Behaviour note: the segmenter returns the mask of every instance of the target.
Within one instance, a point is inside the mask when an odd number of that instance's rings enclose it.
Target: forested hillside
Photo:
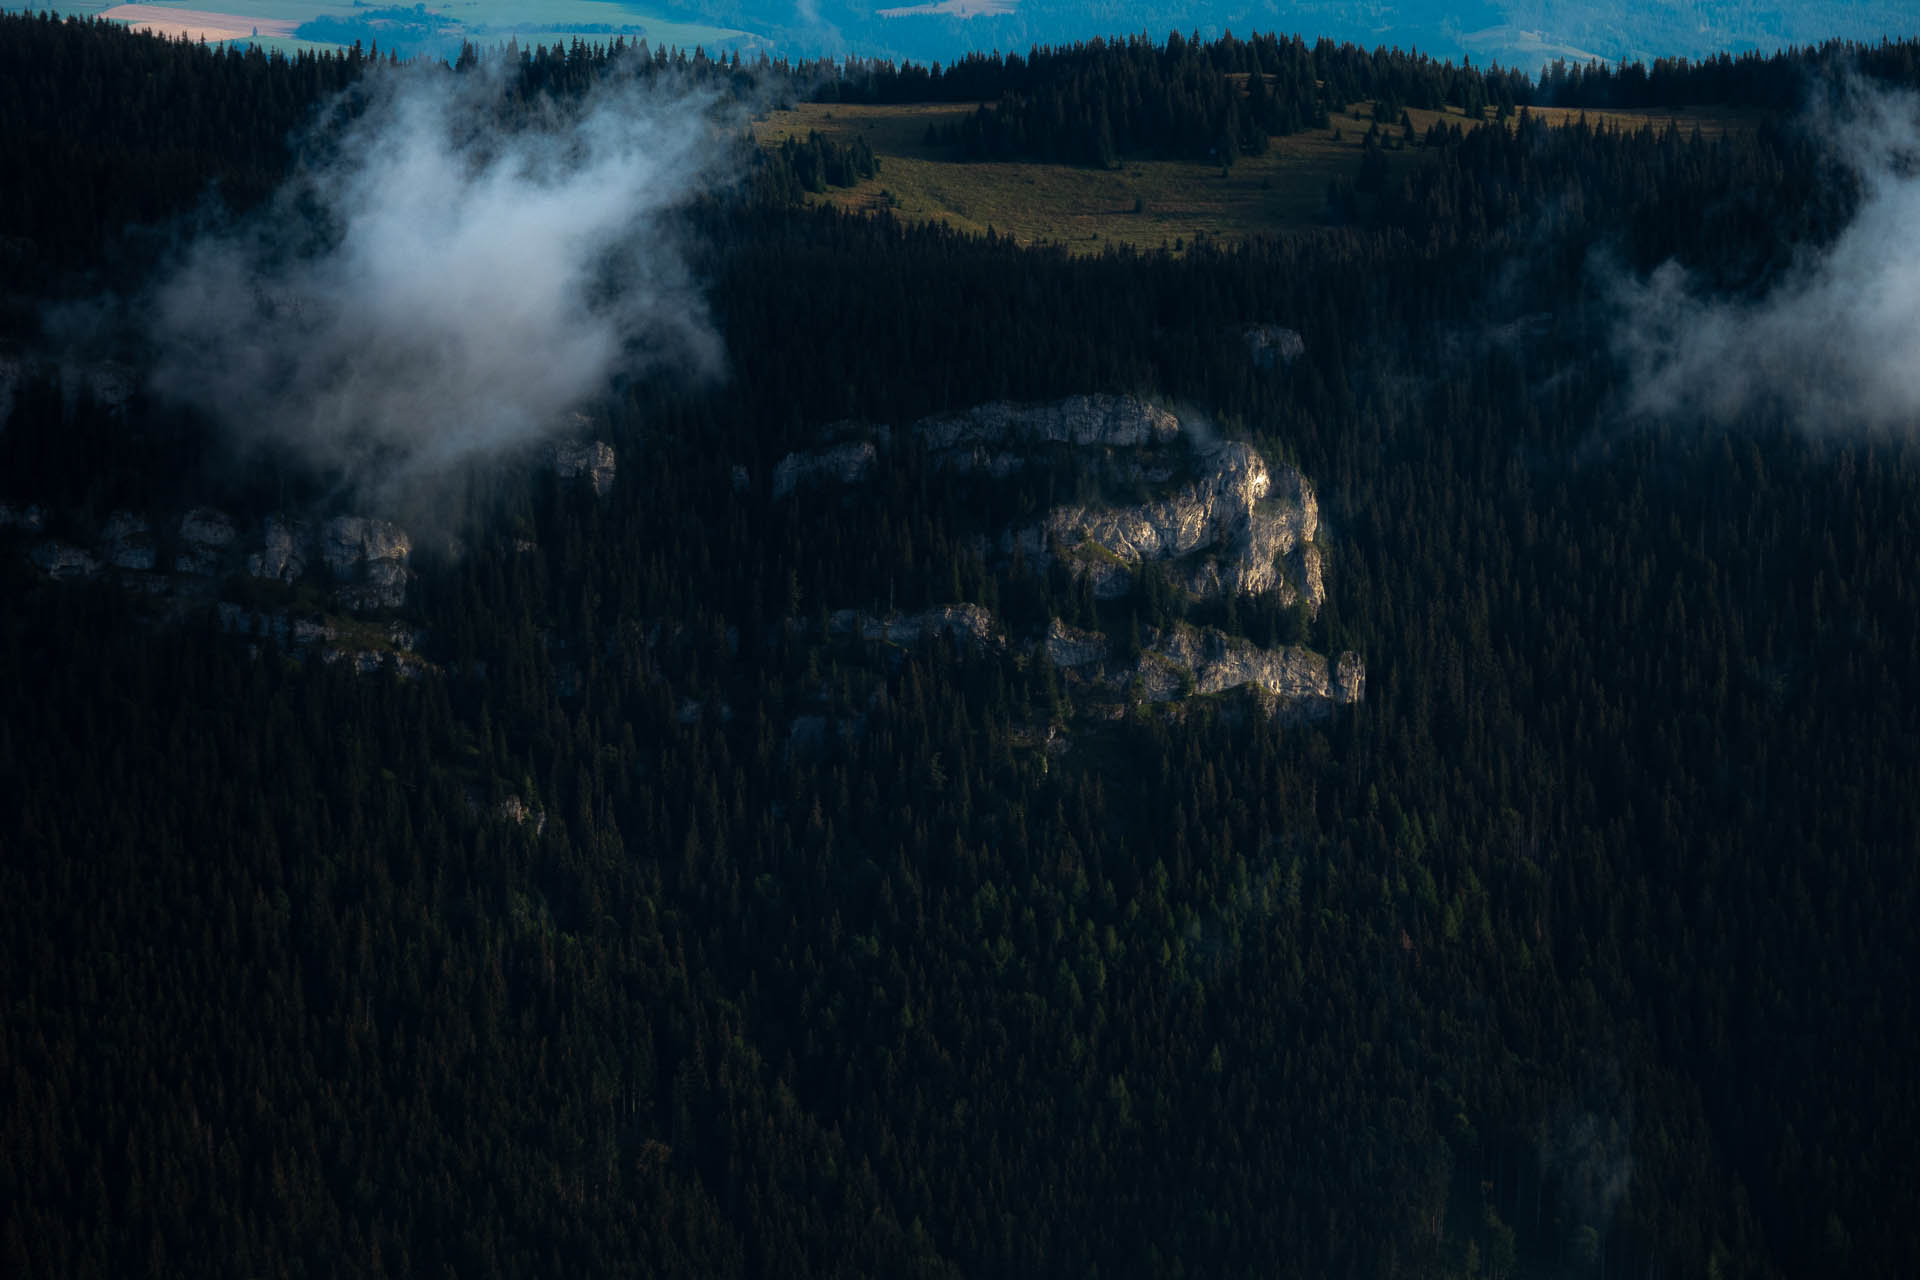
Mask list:
[[[1523,123],[1428,138],[1423,161],[1338,227],[1231,248],[1089,257],[795,206],[806,161],[793,154],[684,212],[726,372],[703,383],[665,366],[586,390],[620,465],[605,493],[509,453],[396,495],[363,494],[143,388],[104,398],[37,324],[41,299],[139,275],[120,224],[191,212],[208,176],[257,173],[227,197],[261,199],[289,163],[284,124],[382,67],[216,55],[90,27],[1,19],[0,65],[97,67],[0,98],[10,185],[11,329],[23,370],[0,440],[0,502],[45,518],[0,529],[0,1260],[7,1275],[244,1274],[1910,1276],[1920,1265],[1911,925],[1920,894],[1920,464],[1911,429],[1808,420],[1790,394],[1756,395],[1733,417],[1637,399],[1629,284],[1676,260],[1713,296],[1765,297],[1849,228],[1872,194],[1813,133],[1781,121],[1721,138]],[[1106,602],[979,542],[977,506],[899,429],[930,414],[1093,392],[1137,394],[1197,418],[1310,477],[1319,495],[1327,602],[1309,619],[1258,596],[1207,607],[1209,626],[1365,656],[1365,699],[1308,725],[1203,700],[1091,724],[1046,660],[932,638],[904,647],[835,634],[828,613],[961,603],[1110,633],[1163,620],[1164,583]],[[88,543],[123,509],[167,518],[212,503],[241,522],[384,501],[417,524],[416,582],[361,623],[416,629],[425,671],[357,671],[222,628],[211,600],[50,577],[31,557],[41,535]],[[786,502],[768,478],[833,427],[894,439],[860,490]],[[187,150],[162,189],[148,148],[86,148],[95,93],[134,74],[157,87],[149,128]],[[297,587],[233,578],[208,589],[259,610],[321,608]],[[1250,325],[1297,331],[1290,359],[1254,359]],[[504,80],[505,117],[546,101],[527,73]],[[111,354],[138,367],[140,334],[119,329]],[[852,727],[808,742],[802,716]]]

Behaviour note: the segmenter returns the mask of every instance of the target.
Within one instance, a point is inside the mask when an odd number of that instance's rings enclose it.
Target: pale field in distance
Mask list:
[[[505,43],[517,28],[520,44],[568,44],[575,36],[590,43],[608,43],[619,34],[632,41],[633,33],[600,33],[581,29],[598,25],[645,27],[644,38],[656,47],[724,49],[758,47],[753,37],[735,29],[667,20],[625,0],[444,0],[426,5],[428,11],[449,20],[482,47]],[[138,3],[102,3],[93,0],[43,5],[0,3],[0,9],[38,11],[43,7],[60,14],[102,17],[172,37],[188,30],[196,41],[203,33],[208,42],[245,40],[280,49],[335,47],[293,39],[291,31],[301,23],[320,17],[352,19],[386,7],[412,8],[402,0],[369,0],[357,11],[350,0],[217,0],[191,9]]]

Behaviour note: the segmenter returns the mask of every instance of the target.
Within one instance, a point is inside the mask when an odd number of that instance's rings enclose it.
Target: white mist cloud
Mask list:
[[[1751,303],[1708,298],[1674,262],[1620,291],[1628,322],[1618,344],[1635,372],[1632,408],[1647,413],[1699,412],[1726,421],[1764,403],[1782,403],[1808,430],[1920,430],[1920,99],[1909,93],[1872,91],[1850,86],[1843,107],[1815,124],[1859,177],[1863,197],[1854,218],[1832,244],[1803,258],[1765,298]]]
[[[674,209],[721,181],[728,134],[715,126],[711,100],[614,75],[575,112],[553,113],[538,127],[508,132],[489,127],[501,86],[493,76],[407,66],[370,72],[372,101],[260,211],[235,230],[198,239],[155,292],[154,335],[161,354],[155,389],[199,404],[244,437],[288,441],[319,461],[404,474],[518,446],[552,429],[568,409],[603,392],[611,373],[663,365],[711,375],[724,357],[674,223]]]

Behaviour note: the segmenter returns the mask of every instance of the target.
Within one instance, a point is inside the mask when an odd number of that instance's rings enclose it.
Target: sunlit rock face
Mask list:
[[[1365,678],[1357,655],[1347,653],[1334,660],[1303,646],[1262,647],[1245,638],[1181,624],[1153,637],[1145,651],[1192,674],[1194,694],[1207,695],[1251,685],[1280,699],[1295,702],[1317,702],[1334,705],[1357,701]],[[1342,670],[1348,673],[1343,684]]]
[[[1263,595],[1315,615],[1327,597],[1318,500],[1310,480],[1295,468],[1270,462],[1251,442],[1220,439],[1209,423],[1127,395],[1082,395],[1033,405],[997,402],[921,420],[907,430],[843,422],[824,429],[822,446],[789,454],[775,467],[771,489],[776,502],[816,489],[852,500],[890,449],[914,448],[933,470],[990,497],[1004,485],[1020,485],[1027,517],[977,535],[979,549],[1042,571],[1059,564],[1088,583],[1096,600],[1125,598],[1150,571],[1171,590],[1175,612],[1221,597]],[[1125,638],[1051,619],[1041,634],[1011,638],[1004,624],[980,605],[966,604],[882,617],[844,609],[826,618],[831,636],[908,648],[940,636],[977,655],[1012,654],[1016,662],[1045,661],[1058,675],[1073,717],[1114,719],[1135,708],[1232,695],[1231,705],[1288,720],[1314,719],[1364,697],[1365,668],[1356,653],[1329,656],[1299,645],[1266,648],[1244,637],[1182,621],[1161,629],[1135,627]],[[1281,363],[1297,354],[1298,334],[1270,327],[1245,335],[1255,354]],[[828,718],[796,722],[795,741],[809,743],[847,729]],[[1049,501],[1056,488],[1073,495],[1073,501]]]
[[[404,600],[408,574],[406,565],[412,542],[404,529],[388,521],[364,517],[338,517],[327,522],[321,549],[326,565],[339,586],[335,590],[336,599],[351,609],[397,608]]]
[[[1287,603],[1302,599],[1316,613],[1325,597],[1318,552],[1310,545],[1318,530],[1318,504],[1310,483],[1292,467],[1275,470],[1248,443],[1232,442],[1194,447],[1190,478],[1163,485],[1163,496],[1130,505],[1072,504],[1055,507],[1040,522],[1007,536],[1002,545],[1010,552],[1016,545],[1032,560],[1061,555],[1078,571],[1090,575],[1096,596],[1110,599],[1127,593],[1142,565],[1168,561],[1176,582],[1197,597],[1280,591]]]
[[[1058,671],[1067,689],[1089,714],[1114,716],[1141,704],[1171,703],[1245,690],[1260,697],[1267,713],[1282,719],[1305,720],[1323,717],[1335,707],[1359,701],[1364,693],[1364,666],[1356,654],[1344,653],[1333,659],[1302,646],[1263,647],[1248,639],[1184,623],[1144,634],[1133,654],[1122,653],[1101,633],[1077,629],[1054,619],[1036,647]]]
[[[1273,465],[1246,441],[1219,441],[1204,423],[1185,422],[1171,410],[1131,396],[1083,395],[1037,404],[997,402],[921,420],[908,433],[934,467],[960,477],[992,483],[1041,464],[1074,472],[1102,497],[1054,505],[1038,518],[988,539],[1003,556],[1019,553],[1041,570],[1057,558],[1090,581],[1097,598],[1114,599],[1131,591],[1144,565],[1161,564],[1174,585],[1199,598],[1278,591],[1284,604],[1302,603],[1314,613],[1326,598],[1319,551],[1313,544],[1319,528],[1318,500],[1308,479],[1291,467]],[[777,501],[804,489],[849,488],[866,482],[881,451],[896,440],[891,428],[875,427],[865,438],[787,454],[774,469],[772,492]]]
[[[1040,636],[1011,647],[1002,623],[984,607],[968,604],[879,617],[844,609],[826,619],[831,636],[911,648],[940,636],[952,640],[962,651],[984,657],[1012,650],[1018,662],[1046,661],[1073,699],[1074,714],[1084,718],[1115,719],[1142,705],[1170,704],[1234,693],[1251,695],[1262,714],[1284,721],[1313,721],[1364,698],[1365,667],[1358,655],[1347,651],[1332,658],[1301,645],[1264,647],[1247,638],[1182,622],[1164,629],[1150,629],[1125,646],[1098,631],[1077,628],[1055,617]],[[825,721],[802,732],[824,731]]]
[[[1050,621],[1041,646],[1048,660],[1057,668],[1076,669],[1104,663],[1108,655],[1109,645],[1105,636],[1099,632],[1075,628],[1056,618]]]

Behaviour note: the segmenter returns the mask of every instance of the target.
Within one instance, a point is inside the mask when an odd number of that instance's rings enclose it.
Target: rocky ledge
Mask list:
[[[1271,711],[1284,718],[1313,719],[1329,714],[1334,707],[1358,702],[1364,697],[1365,667],[1358,655],[1348,651],[1332,658],[1301,646],[1262,647],[1243,637],[1181,623],[1162,631],[1148,631],[1134,657],[1117,656],[1104,635],[1074,629],[1055,619],[1040,645],[1067,685],[1099,694],[1113,712],[1143,703],[1164,703],[1247,688],[1272,701]]]
[[[934,466],[963,475],[1001,480],[1041,459],[1079,466],[1105,487],[1137,499],[1058,505],[1030,524],[999,533],[997,547],[1004,556],[1018,551],[1038,569],[1058,559],[1091,579],[1097,597],[1124,596],[1146,564],[1162,563],[1174,584],[1197,598],[1278,591],[1286,605],[1301,602],[1314,613],[1325,599],[1317,498],[1308,479],[1292,467],[1275,466],[1245,441],[1219,441],[1209,428],[1153,403],[1128,396],[1084,395],[1029,406],[999,402],[921,420],[910,431]],[[893,431],[874,426],[862,438],[785,456],[775,468],[772,491],[777,501],[803,488],[859,485],[867,479],[882,448],[892,445]],[[829,435],[845,437],[851,428],[841,423]]]
[[[612,489],[616,476],[616,455],[612,446],[604,441],[588,440],[555,443],[547,447],[546,460],[561,479],[587,479],[596,496],[604,496]]]
[[[837,611],[828,618],[829,633],[837,637],[856,636],[862,640],[882,642],[910,648],[931,637],[942,636],[979,650],[996,650],[1005,647],[1005,637],[995,617],[989,610],[974,604],[938,606],[918,613],[895,613],[879,616],[848,610]]]
[[[1077,715],[1116,720],[1132,708],[1150,704],[1168,704],[1243,690],[1257,698],[1265,713],[1284,722],[1323,719],[1337,707],[1361,702],[1365,691],[1365,666],[1358,654],[1347,652],[1331,657],[1299,645],[1268,648],[1216,629],[1179,622],[1165,629],[1148,629],[1130,654],[1101,632],[1079,629],[1053,618],[1043,634],[1015,643],[994,613],[977,604],[962,604],[880,616],[842,609],[825,618],[829,636],[908,650],[941,637],[978,656],[1012,652],[1017,662],[1047,661],[1074,702]]]
[[[312,653],[328,664],[342,663],[362,674],[389,668],[405,679],[439,671],[437,667],[415,654],[423,633],[398,622],[377,629],[362,623],[344,625],[323,617],[305,617],[289,611],[262,612],[224,601],[216,606],[215,615],[223,631],[270,643],[282,651],[299,657]]]
[[[280,513],[265,517],[256,540],[242,539],[235,521],[223,511],[200,505],[181,515],[164,542],[150,517],[126,509],[111,512],[84,544],[51,537],[29,546],[28,558],[55,581],[93,578],[110,569],[123,582],[157,594],[208,590],[204,581],[237,574],[294,584],[307,579],[314,566],[324,564],[334,603],[353,611],[399,608],[406,599],[412,541],[405,529],[389,521],[361,516],[338,516],[318,526]],[[37,535],[45,529],[47,515],[40,507],[0,505],[0,527]]]
[[[980,470],[1001,477],[1023,466],[1029,454],[1049,446],[1069,446],[1079,450],[1135,450],[1174,443],[1181,435],[1181,421],[1170,411],[1134,397],[1107,395],[1080,395],[1040,404],[989,403],[958,414],[930,417],[916,424],[914,431],[939,464],[962,472]]]
[[[412,545],[407,532],[391,522],[363,517],[338,517],[326,523],[323,545],[323,558],[336,583],[335,597],[349,609],[362,610],[397,607],[403,603],[409,574],[406,565]]]
[[[1126,594],[1144,564],[1166,561],[1176,583],[1197,597],[1279,591],[1288,605],[1300,599],[1315,613],[1325,599],[1320,554],[1312,542],[1318,531],[1318,502],[1310,485],[1299,472],[1283,467],[1277,478],[1265,459],[1247,443],[1230,442],[1196,446],[1192,479],[1173,483],[1164,496],[1136,505],[1069,504],[1054,508],[1039,522],[1003,537],[1003,551],[1018,548],[1038,566],[1058,554],[1078,573],[1090,575],[1096,597],[1111,598]]]

